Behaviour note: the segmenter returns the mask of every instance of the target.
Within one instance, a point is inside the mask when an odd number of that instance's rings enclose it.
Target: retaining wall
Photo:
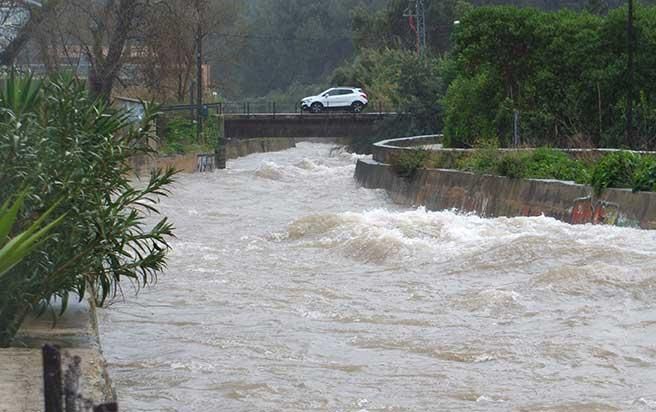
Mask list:
[[[430,135],[407,137],[386,140],[378,142],[372,145],[372,152],[374,160],[384,163],[390,163],[391,159],[405,151],[412,150],[423,147],[439,156],[439,162],[445,167],[449,168],[457,164],[458,160],[470,154],[473,149],[453,148],[441,148],[442,134],[435,135]],[[556,149],[568,155],[573,159],[588,160],[595,160],[609,153],[620,151],[626,151],[619,149],[597,148],[591,148],[589,149]],[[499,151],[507,153],[514,152],[529,152],[535,150],[534,148],[500,148]],[[650,151],[632,151],[633,153],[651,156],[656,156],[656,152]]]
[[[140,156],[132,159],[132,169],[136,175],[140,176],[145,175],[155,169],[164,169],[168,167],[172,167],[184,173],[192,173],[198,170],[199,156],[213,156],[213,154],[193,153],[189,154],[151,157],[153,156]],[[287,138],[256,138],[252,139],[233,139],[227,140],[226,147],[226,155],[228,159],[233,159],[255,153],[278,151],[284,150],[295,147],[297,141],[303,139]]]
[[[400,177],[390,165],[374,160],[359,160],[356,167],[355,179],[366,188],[385,188],[396,203],[412,206],[424,206],[431,210],[455,209],[466,212],[474,212],[484,217],[515,216],[549,216],[568,223],[579,224],[587,223],[616,225],[656,229],[656,193],[648,192],[633,193],[630,189],[607,189],[600,198],[594,197],[592,187],[568,182],[534,179],[513,179],[501,176],[483,175],[449,169],[420,169],[410,178]],[[381,142],[374,146],[374,159],[385,161],[412,146],[438,143],[440,136],[420,136]],[[603,150],[584,151],[573,151],[603,153]],[[449,149],[456,152],[467,149]]]

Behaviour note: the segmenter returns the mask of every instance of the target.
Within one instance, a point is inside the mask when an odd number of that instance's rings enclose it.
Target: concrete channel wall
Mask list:
[[[213,154],[197,153],[188,153],[190,154],[150,157],[152,156],[142,156],[132,159],[132,169],[137,176],[147,175],[151,170],[172,167],[184,173],[192,173],[198,171],[200,158],[207,157],[213,157]],[[295,147],[297,141],[303,139],[287,138],[255,138],[251,139],[228,139],[226,145],[226,158],[233,159],[255,153],[271,152],[284,150]]]
[[[113,392],[100,342],[96,312],[93,302],[85,299],[81,302],[71,302],[62,317],[58,318],[56,323],[52,323],[52,317],[47,313],[41,317],[31,316],[24,322],[10,349],[0,347],[0,412],[27,412],[42,411],[44,405],[41,346],[46,343],[60,346],[63,353],[80,357],[82,362],[81,391],[85,398],[92,399],[98,403],[114,400],[115,396]],[[232,139],[227,142],[226,153],[227,158],[235,158],[255,153],[285,150],[294,147],[296,142],[315,139],[283,138],[257,138],[253,139]],[[187,173],[195,172],[198,165],[199,153],[184,155],[133,158],[131,166],[136,175],[144,175],[156,168],[165,168],[170,166]],[[343,139],[334,139],[322,138],[315,141],[331,143],[349,143]]]
[[[396,203],[412,206],[424,206],[431,210],[455,209],[465,212],[474,212],[484,217],[515,216],[549,216],[565,222],[576,224],[590,223],[595,224],[607,224],[656,229],[656,192],[636,192],[626,189],[608,189],[599,197],[594,197],[592,187],[568,182],[532,179],[513,179],[499,176],[481,175],[456,170],[438,169],[419,169],[412,178],[405,178],[398,175],[390,165],[385,162],[402,151],[439,142],[439,136],[420,136],[381,142],[374,146],[374,160],[360,160],[356,166],[355,179],[366,188],[385,188]]]

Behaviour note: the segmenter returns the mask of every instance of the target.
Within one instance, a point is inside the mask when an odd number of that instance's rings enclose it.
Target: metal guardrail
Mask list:
[[[309,112],[304,112],[301,108],[300,103],[296,103],[269,101],[246,101],[242,102],[205,103],[201,105],[191,105],[187,104],[167,105],[162,106],[160,110],[164,112],[187,111],[193,112],[200,110],[208,114],[211,112],[218,114],[232,114],[249,115],[264,114],[271,115],[298,114],[302,115]],[[367,106],[367,110],[363,113],[397,113],[397,111],[385,106],[386,105],[373,103]],[[347,110],[331,110],[329,109],[321,114],[338,113],[352,113]]]

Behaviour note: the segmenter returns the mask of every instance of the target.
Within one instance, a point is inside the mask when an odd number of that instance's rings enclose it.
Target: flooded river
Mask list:
[[[156,286],[142,290],[137,298],[126,288],[125,299],[100,312],[101,339],[123,411],[583,411],[656,411],[656,232],[611,227],[572,226],[547,218],[484,218],[393,205],[384,192],[359,188],[353,179],[356,156],[332,150],[330,145],[304,143],[286,152],[253,155],[229,162],[227,171],[180,176],[172,197],[163,200],[162,209],[178,227],[169,267]]]

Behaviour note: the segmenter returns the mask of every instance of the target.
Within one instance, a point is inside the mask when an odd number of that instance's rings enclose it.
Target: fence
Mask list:
[[[304,113],[299,103],[282,102],[274,101],[247,101],[243,102],[206,103],[200,106],[200,110],[205,114],[212,112],[219,114],[246,114],[244,115],[266,114],[274,116],[278,114],[304,114]],[[198,109],[198,105],[179,104],[177,105],[170,105],[162,106],[161,110],[165,112],[182,111],[188,111],[191,113]],[[397,112],[381,103],[371,103],[368,107],[369,112],[383,113],[388,112]],[[341,111],[347,111],[347,108]],[[330,113],[329,110],[324,113]]]
[[[80,393],[81,359],[79,356],[70,356],[64,352],[64,361],[66,361],[66,370],[63,374],[63,382],[62,379],[62,355],[58,347],[46,344],[42,348],[44,386],[45,412],[118,412],[118,404],[115,402],[105,403],[96,405],[94,401],[86,398]]]

